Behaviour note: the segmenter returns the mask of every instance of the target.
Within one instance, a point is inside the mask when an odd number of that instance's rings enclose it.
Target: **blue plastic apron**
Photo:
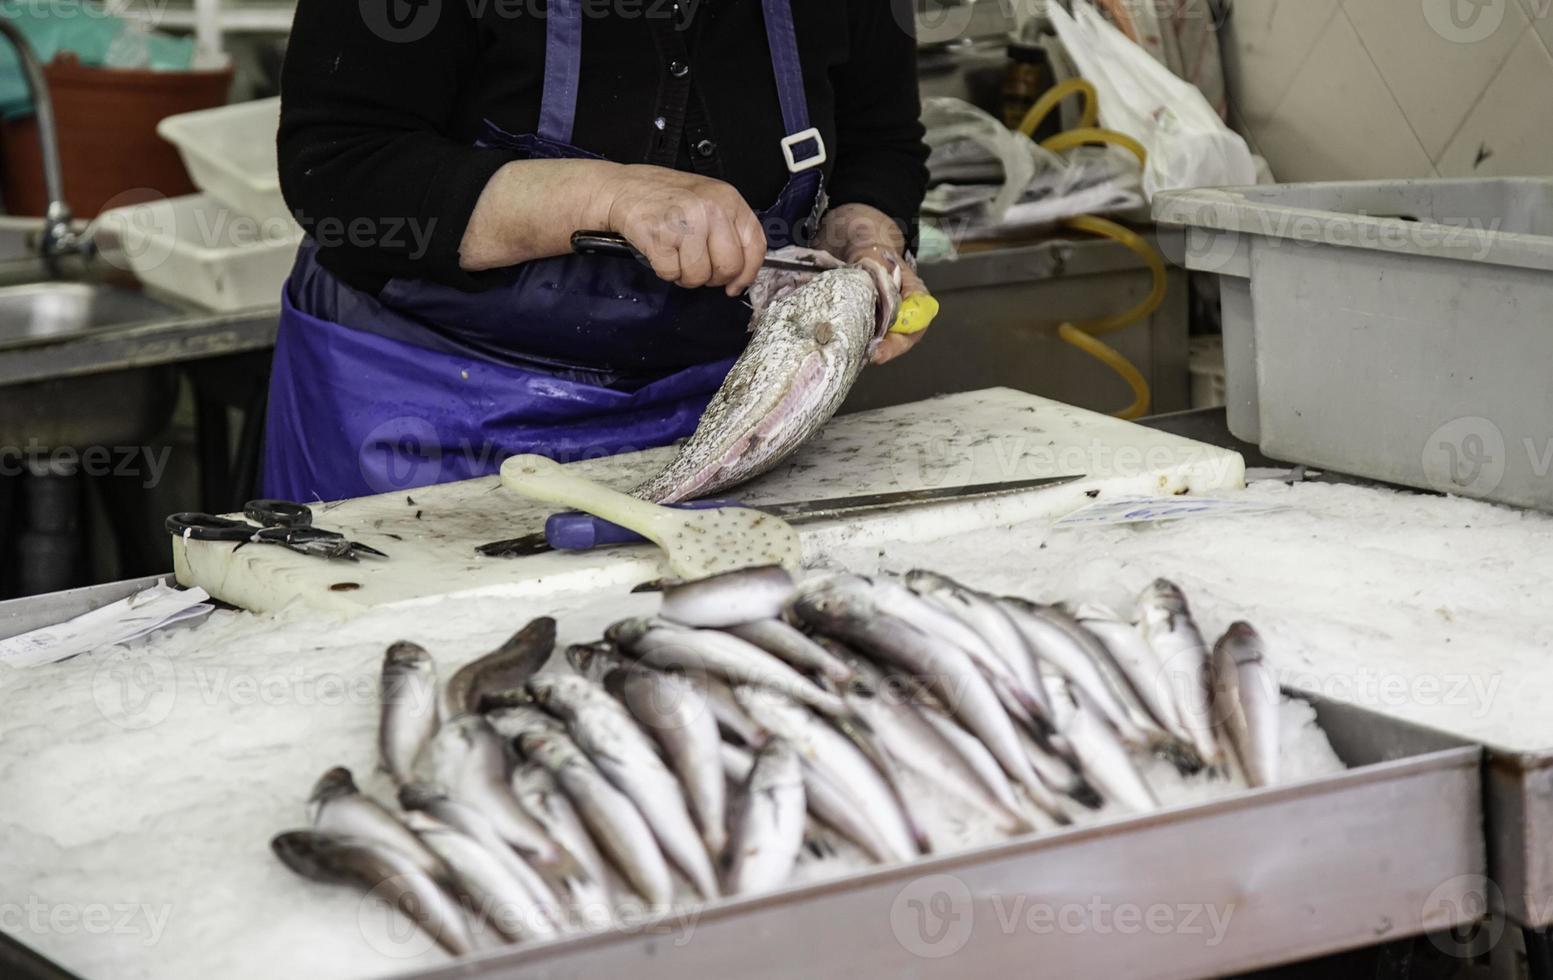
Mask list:
[[[268,404],[263,493],[283,500],[339,499],[491,474],[509,454],[534,452],[567,461],[660,446],[689,435],[747,338],[748,307],[716,288],[686,289],[664,282],[629,258],[566,255],[515,265],[495,287],[472,293],[422,280],[392,279],[376,297],[350,287],[318,264],[315,244],[305,241],[284,294]],[[786,136],[781,145],[791,176],[773,206],[759,213],[771,248],[781,247],[806,234],[823,206],[820,133],[810,126],[789,0],[762,0]],[[481,144],[511,149],[524,158],[597,158],[570,144],[580,72],[581,0],[550,0],[539,133],[511,135],[488,123]]]

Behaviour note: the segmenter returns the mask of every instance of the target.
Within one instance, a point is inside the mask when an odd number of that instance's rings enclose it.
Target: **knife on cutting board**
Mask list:
[[[685,509],[706,509],[724,507],[749,507],[796,524],[904,510],[919,506],[986,499],[1066,485],[1087,478],[1081,474],[1013,481],[841,497],[810,501],[753,505],[730,499],[699,500],[669,506]],[[544,531],[479,546],[478,553],[487,557],[518,557],[556,550],[586,550],[600,546],[644,542],[645,538],[628,529],[588,514],[573,511],[554,514],[547,519]]]

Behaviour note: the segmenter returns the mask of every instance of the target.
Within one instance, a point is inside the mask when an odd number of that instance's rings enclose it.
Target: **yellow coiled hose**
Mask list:
[[[1148,413],[1152,396],[1146,380],[1136,366],[1112,347],[1097,338],[1147,319],[1163,304],[1167,288],[1166,268],[1158,252],[1136,233],[1112,221],[1093,215],[1083,215],[1061,222],[1064,228],[1112,239],[1139,256],[1153,274],[1151,293],[1137,307],[1109,317],[1060,324],[1057,333],[1061,340],[1093,356],[1116,372],[1132,388],[1133,402],[1114,414],[1122,419],[1136,419]],[[1146,164],[1146,149],[1126,134],[1098,128],[1098,96],[1092,84],[1078,77],[1052,87],[1028,110],[1018,130],[1030,138],[1041,123],[1065,98],[1080,93],[1085,99],[1078,127],[1052,136],[1040,144],[1043,148],[1056,153],[1082,145],[1105,143],[1121,146],[1139,158],[1140,167]]]

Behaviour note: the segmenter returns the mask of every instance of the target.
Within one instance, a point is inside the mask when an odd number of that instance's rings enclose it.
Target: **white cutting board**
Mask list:
[[[1244,464],[1239,454],[1010,389],[997,387],[839,417],[787,464],[734,492],[738,499],[758,504],[1008,481],[1066,474],[1087,474],[1086,479],[1063,487],[977,501],[928,505],[879,516],[802,525],[805,564],[820,564],[835,546],[944,538],[973,529],[1061,516],[1097,499],[1134,495],[1207,494],[1243,486]],[[553,552],[521,558],[484,558],[475,552],[478,545],[539,530],[550,509],[509,493],[494,476],[314,506],[315,523],[387,552],[390,559],[341,562],[303,556],[275,546],[172,540],[177,579],[182,585],[202,587],[218,599],[260,613],[295,602],[348,614],[388,603],[475,590],[512,595],[631,586],[666,574],[655,548],[640,544],[579,553]],[[626,490],[664,464],[674,450],[663,448],[571,464],[583,475]]]

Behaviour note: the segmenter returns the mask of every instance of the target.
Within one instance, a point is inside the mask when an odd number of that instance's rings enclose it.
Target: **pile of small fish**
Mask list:
[[[820,856],[846,846],[876,863],[907,861],[935,847],[914,809],[908,783],[954,798],[1006,836],[1071,822],[1084,809],[1147,810],[1160,805],[1136,761],[1156,753],[1185,773],[1203,770],[1254,788],[1278,781],[1280,692],[1252,627],[1236,622],[1212,648],[1204,641],[1177,586],[1159,579],[1139,596],[1135,622],[1100,607],[1048,605],[982,593],[930,571],[899,577],[822,573],[797,584],[783,569],[766,566],[665,586],[659,616],[618,621],[599,642],[570,646],[562,663],[543,670],[557,643],[554,619],[536,619],[491,653],[465,665],[438,688],[433,660],[413,642],[394,643],[384,656],[379,750],[383,767],[398,787],[398,811],[361,792],[343,767],[324,774],[309,799],[312,828],[280,834],[271,845],[284,864],[310,879],[359,887],[391,902],[455,955],[499,942],[534,941],[617,922],[627,908],[662,910],[689,893],[702,899],[767,890],[788,882],[806,849]]]

